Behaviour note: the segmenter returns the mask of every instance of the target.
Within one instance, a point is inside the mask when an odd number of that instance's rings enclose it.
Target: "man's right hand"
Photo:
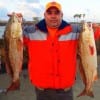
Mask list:
[[[21,13],[17,13],[13,12],[11,14],[7,14],[10,18],[14,13],[18,18],[19,20],[22,24],[23,15]]]

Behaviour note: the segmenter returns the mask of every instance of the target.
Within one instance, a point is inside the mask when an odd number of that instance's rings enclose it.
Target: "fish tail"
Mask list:
[[[92,90],[86,91],[87,90],[83,90],[77,97],[84,96],[86,95],[91,97],[94,98],[94,95]]]
[[[20,81],[18,80],[16,81],[11,83],[11,85],[7,88],[6,93],[8,93],[10,91],[19,90],[20,88]]]
[[[9,74],[13,79],[13,73],[12,69],[8,66],[9,65],[5,63],[5,66],[7,74]]]
[[[86,93],[86,91],[84,90],[76,97],[84,96]]]

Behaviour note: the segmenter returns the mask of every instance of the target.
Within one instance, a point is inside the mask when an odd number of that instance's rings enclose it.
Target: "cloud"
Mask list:
[[[39,0],[20,0],[22,1],[18,0],[12,0],[14,1],[8,0],[3,0],[0,4],[1,10],[0,8],[0,13],[2,13],[2,17],[0,14],[0,19],[2,19],[6,18],[8,13],[17,12],[18,12],[22,13],[25,19],[28,20],[32,20],[32,17],[40,17],[41,15],[42,10],[42,6],[39,2]]]
[[[38,12],[41,12],[41,9],[39,4],[35,3],[30,3],[32,4],[26,3],[20,3],[22,4],[18,3],[18,5],[14,11],[17,12],[21,12],[25,18],[29,20],[30,18],[30,21],[32,17],[38,17],[42,15]],[[14,10],[10,11],[13,12],[13,11]]]
[[[27,2],[34,3],[32,2],[36,3],[39,3],[39,0],[24,0]]]
[[[8,17],[7,18],[7,13],[16,12],[21,12],[26,20],[32,20],[32,17],[43,17],[43,14],[45,5],[48,1],[52,1],[50,0],[11,0],[13,1],[9,0],[0,0],[0,19],[7,19]],[[74,2],[75,1],[71,0],[68,3],[67,0],[65,0],[63,3],[63,0],[54,0],[62,4],[62,6],[64,14],[64,18],[69,20],[73,20],[73,15],[77,13],[84,13],[87,15],[85,16],[89,18],[89,20],[95,19],[93,20],[96,20],[100,22],[100,14],[98,9],[100,8],[100,1],[98,0],[89,0],[89,2],[86,1],[88,0],[78,0]],[[91,6],[90,4],[91,1]]]
[[[8,18],[4,15],[6,15],[8,11],[6,8],[0,7],[0,21],[3,17],[3,19],[7,19]]]
[[[1,1],[0,6],[1,9],[4,5]]]

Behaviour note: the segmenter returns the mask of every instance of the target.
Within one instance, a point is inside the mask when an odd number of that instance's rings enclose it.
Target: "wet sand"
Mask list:
[[[27,70],[23,70],[23,71],[20,78],[21,82],[21,85],[20,90],[15,91],[11,92],[7,93],[9,94],[0,93],[0,100],[36,100],[35,92],[34,90],[34,86],[32,86],[30,82],[28,77],[28,73]],[[74,100],[100,100],[100,80],[99,78],[97,82],[95,82],[95,84],[93,85],[93,89],[94,95],[96,97],[92,98],[88,97],[89,96],[77,97],[77,95],[83,90],[84,86],[85,85],[83,85],[78,73],[77,71],[77,73],[76,84],[73,86]],[[4,74],[0,74],[0,91],[1,93],[1,89],[5,89],[8,85],[9,87],[10,81],[10,80],[9,76],[5,73]],[[99,77],[100,75],[100,56],[98,56],[98,67]]]

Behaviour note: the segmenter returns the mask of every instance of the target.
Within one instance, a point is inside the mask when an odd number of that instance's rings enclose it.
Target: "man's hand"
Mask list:
[[[92,26],[94,31],[95,32],[98,28],[100,31],[100,25],[95,23],[94,22]]]
[[[13,13],[7,15],[10,17],[14,14],[18,17],[19,21],[22,22],[23,16],[21,13],[17,13],[13,12]]]

